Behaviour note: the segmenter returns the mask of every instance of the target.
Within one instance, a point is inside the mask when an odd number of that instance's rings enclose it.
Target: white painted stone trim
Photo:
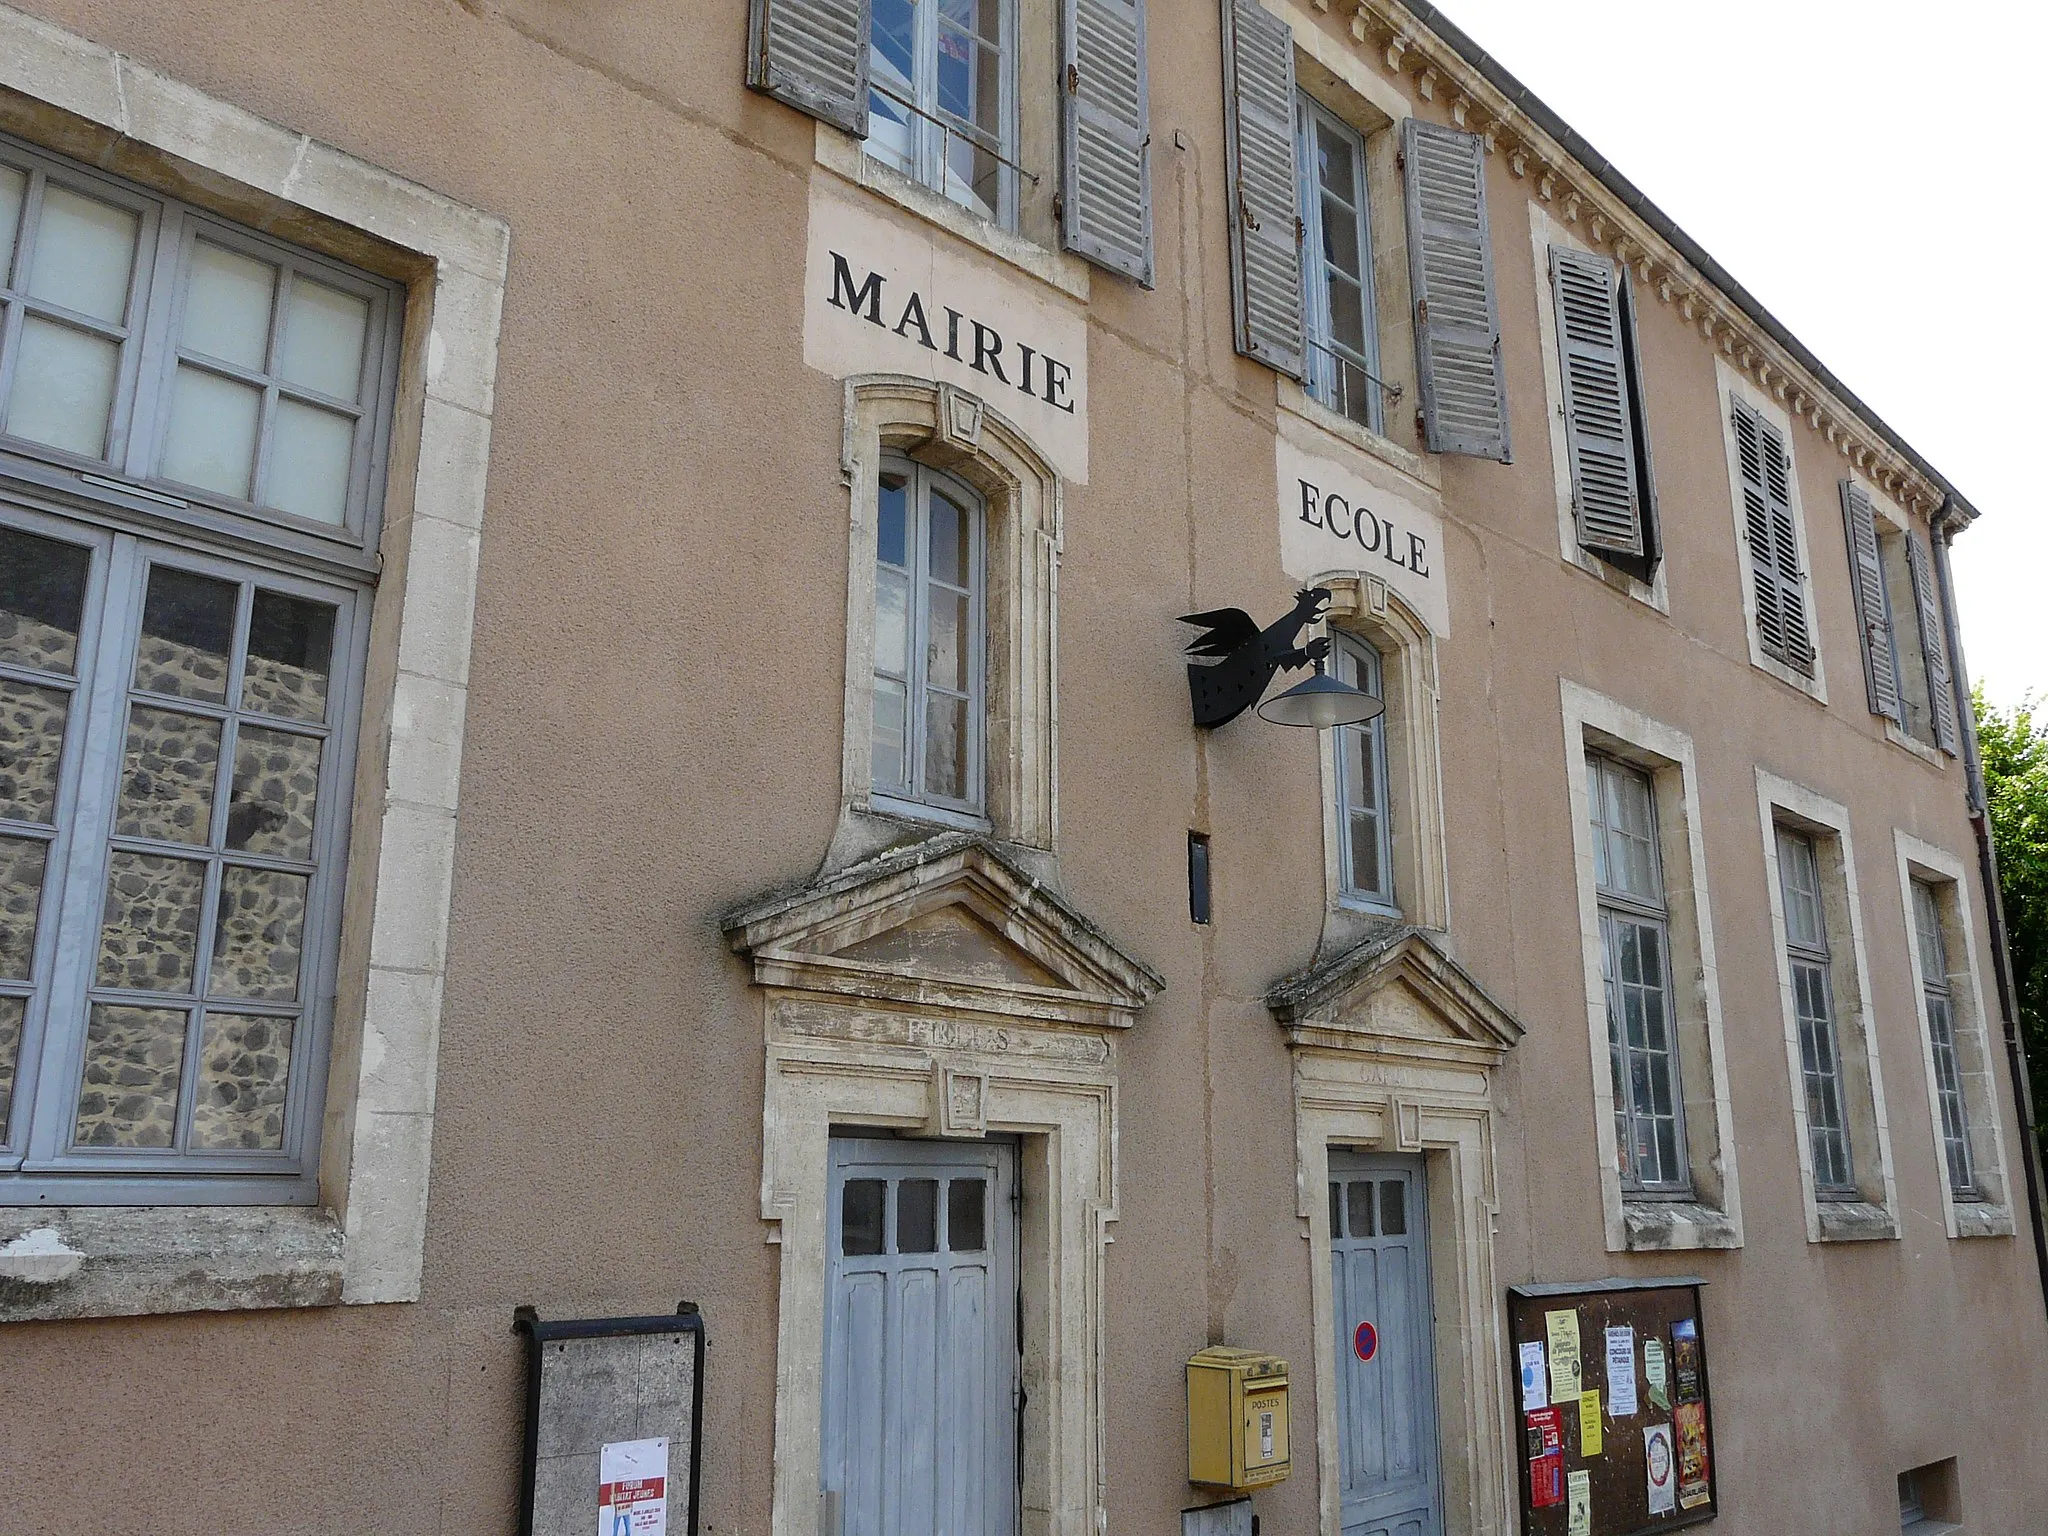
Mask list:
[[[1951,853],[1894,828],[1903,920],[1902,933],[1912,975],[1915,1020],[1927,1091],[1935,1172],[1948,1237],[2009,1236],[2016,1231],[2004,1135],[2004,1119],[1987,1028],[1969,880],[1964,862]],[[1913,913],[1912,884],[1916,875],[1946,883],[1955,909],[1946,934],[1955,1029],[1977,1181],[1988,1197],[1980,1202],[1957,1202],[1950,1188],[1931,1040],[1924,1005],[1924,977]]]
[[[98,1311],[414,1300],[420,1294],[442,984],[450,906],[461,747],[501,309],[511,238],[507,223],[159,73],[131,58],[18,10],[0,4],[0,86],[218,175],[262,197],[333,220],[426,258],[433,274],[412,284],[382,545],[387,572],[377,594],[356,787],[338,994],[321,1158],[322,1199],[341,1240],[301,1230],[321,1214],[151,1209],[22,1213],[86,1243],[87,1271],[117,1280],[125,1255],[178,1245],[179,1229],[205,1230],[228,1251],[193,1255],[202,1275],[153,1292],[160,1305],[67,1305],[53,1295],[46,1310],[8,1308],[6,1315],[89,1315]],[[209,1261],[224,1271],[218,1288],[203,1283]]]
[[[1769,396],[1717,355],[1715,365],[1721,432],[1724,444],[1746,632],[1752,665],[1825,705],[1828,701],[1820,636],[1820,621],[1815,601],[1811,552],[1803,504],[1798,457],[1790,415]],[[1809,678],[1763,652],[1756,624],[1755,594],[1741,487],[1742,483],[1732,417],[1733,404],[1739,400],[1776,427],[1785,442],[1790,468],[1790,495],[1810,640],[1815,650],[1813,675]]]
[[[1694,748],[1690,736],[1566,678],[1560,685],[1587,1008],[1595,1137],[1608,1250],[1741,1247],[1743,1238],[1736,1146]],[[1697,974],[1682,977],[1673,964],[1674,1002],[1682,1008],[1688,987],[1696,988],[1703,1014],[1710,1099],[1697,1097],[1690,1070],[1682,1072],[1689,1160],[1698,1184],[1704,1173],[1718,1173],[1719,1198],[1695,1204],[1665,1201],[1624,1201],[1614,1129],[1614,1108],[1586,754],[1589,745],[1632,750],[1638,759],[1678,776],[1678,793],[1668,797],[1660,782],[1657,797],[1671,929],[1689,925],[1697,956]],[[1674,808],[1684,825],[1676,830],[1684,860],[1673,860],[1674,829],[1668,824]],[[1710,1107],[1706,1125],[1700,1122],[1699,1108]]]
[[[1877,1034],[1872,1025],[1875,1014],[1848,808],[1822,795],[1758,767],[1756,774],[1767,892],[1787,1054],[1792,1114],[1808,1240],[1816,1243],[1859,1229],[1863,1235],[1899,1236],[1899,1205]],[[1856,993],[1853,1012],[1836,997],[1837,1039],[1852,1032],[1859,1039],[1873,1113],[1878,1171],[1886,1229],[1880,1233],[1867,1227],[1844,1229],[1829,1222],[1816,1194],[1796,1006],[1794,996],[1776,836],[1780,810],[1807,824],[1831,831],[1839,849]],[[1852,1126],[1851,1157],[1861,1160]]]
[[[1666,561],[1658,560],[1651,585],[1602,562],[1579,545],[1573,501],[1560,352],[1550,254],[1552,246],[1561,246],[1596,257],[1600,254],[1576,234],[1552,218],[1538,202],[1528,204],[1536,286],[1536,306],[1545,388],[1546,416],[1562,559],[1601,580],[1607,585],[1668,616],[1671,612]]]

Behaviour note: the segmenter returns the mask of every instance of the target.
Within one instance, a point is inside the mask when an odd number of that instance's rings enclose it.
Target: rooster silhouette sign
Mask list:
[[[1196,727],[1218,729],[1258,702],[1277,670],[1301,668],[1326,659],[1332,645],[1327,636],[1314,637],[1304,647],[1294,644],[1301,629],[1317,620],[1332,599],[1329,590],[1320,587],[1298,590],[1293,609],[1263,630],[1242,609],[1228,608],[1181,616],[1179,622],[1203,628],[1205,632],[1185,648],[1188,656],[1219,658],[1208,662],[1188,662],[1187,670]]]

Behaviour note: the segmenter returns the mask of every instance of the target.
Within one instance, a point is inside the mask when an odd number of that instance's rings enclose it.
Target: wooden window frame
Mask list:
[[[903,569],[911,590],[908,618],[909,673],[905,679],[905,753],[911,769],[909,783],[885,784],[877,773],[870,802],[879,808],[925,817],[938,812],[976,826],[985,825],[987,712],[987,508],[985,498],[963,479],[891,452],[882,459],[881,475],[901,474],[907,479],[905,536],[909,565]],[[931,578],[927,569],[931,496],[942,487],[969,516],[969,634],[965,637],[970,665],[965,779],[970,794],[957,798],[933,791],[925,783],[925,749],[931,687],[928,671],[931,626],[930,597]],[[878,667],[872,673],[878,681],[883,676]]]
[[[913,109],[910,113],[911,163],[907,168],[868,147],[875,138],[876,98],[882,92],[872,63],[875,21],[871,18],[868,36],[862,41],[870,56],[867,100],[868,134],[862,141],[863,155],[930,192],[1009,232],[1018,230],[1021,201],[1020,174],[1014,164],[1020,161],[1019,18],[1020,0],[980,0],[1000,5],[1001,101],[998,108],[1001,125],[992,151],[1007,163],[998,165],[999,191],[992,218],[947,190],[947,149],[954,134],[981,145],[980,130],[944,110],[938,101],[939,7],[934,3],[912,4],[914,76],[910,92]],[[902,105],[883,95],[892,107]]]
[[[92,500],[113,507],[123,495],[141,500],[151,519],[177,522],[192,531],[271,546],[282,553],[320,558],[357,572],[374,573],[396,396],[404,297],[402,285],[231,222],[190,203],[153,193],[0,133],[0,162],[28,171],[38,188],[50,178],[138,211],[140,226],[105,455],[82,455],[0,432],[0,472],[12,472],[17,461],[59,472],[65,485]],[[358,399],[345,407],[358,418],[343,520],[333,525],[171,480],[161,472],[193,244],[202,235],[211,242],[280,267],[268,345],[274,351],[283,333],[280,320],[292,278],[303,276],[364,298],[369,305]],[[332,411],[345,403],[210,359],[207,371],[257,384],[265,390],[251,489],[260,484],[278,395],[305,396]],[[11,387],[24,301],[8,288],[0,296],[5,312],[4,350],[0,350],[0,401]],[[32,234],[27,202],[17,241],[25,258]]]
[[[1321,405],[1377,435],[1385,435],[1385,404],[1382,397],[1375,245],[1372,233],[1373,214],[1366,135],[1299,87],[1294,98],[1299,220],[1301,231],[1305,392]],[[1353,153],[1354,189],[1334,194],[1352,203],[1360,265],[1359,281],[1365,349],[1361,357],[1340,354],[1334,337],[1329,298],[1329,267],[1325,256],[1324,193],[1314,135],[1325,130],[1344,138]],[[1364,416],[1357,415],[1339,385],[1339,361],[1365,374]]]
[[[1962,1080],[1961,1062],[1956,1037],[1955,1001],[1949,979],[1949,963],[1942,895],[1934,882],[1916,875],[1911,882],[1913,938],[1920,952],[1921,1008],[1935,1074],[1935,1092],[1941,1115],[1937,1128],[1945,1152],[1944,1169],[1952,1199],[1982,1201],[1970,1145],[1971,1115]]]
[[[1855,1169],[1855,1150],[1848,1120],[1846,1087],[1832,975],[1833,960],[1826,925],[1825,899],[1819,849],[1813,834],[1781,824],[1774,826],[1786,932],[1786,960],[1793,982],[1795,1017],[1800,1036],[1802,1080],[1808,1107],[1808,1134],[1816,1196],[1821,1199],[1848,1200],[1859,1198]],[[1794,933],[1795,896],[1810,901],[1815,925],[1812,934]],[[1814,1117],[1817,1090],[1832,1123],[1823,1123]],[[1803,888],[1795,880],[1795,873],[1811,877]],[[1817,1062],[1824,1046],[1825,1064]]]
[[[1384,711],[1366,724],[1340,727],[1334,733],[1336,810],[1339,839],[1338,900],[1345,905],[1392,915],[1399,913],[1386,722]],[[1384,699],[1384,666],[1378,650],[1363,635],[1337,628],[1331,632],[1335,651],[1342,654],[1358,671],[1355,686]],[[1374,815],[1377,862],[1382,876],[1379,887],[1370,890],[1352,883],[1355,850],[1352,812],[1369,808]],[[1348,794],[1351,760],[1361,736],[1372,742],[1371,807],[1355,807]]]

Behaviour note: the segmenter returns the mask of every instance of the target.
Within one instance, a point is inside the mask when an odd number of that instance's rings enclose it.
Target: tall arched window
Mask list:
[[[983,810],[985,632],[984,511],[982,499],[963,482],[924,465],[892,455],[884,458],[878,480],[872,731],[872,781],[875,795],[973,816]]]
[[[1392,908],[1395,903],[1385,719],[1383,715],[1364,724],[1341,727],[1336,734],[1338,818],[1341,853],[1340,895],[1347,904]],[[1336,633],[1331,662],[1339,679],[1377,697],[1384,697],[1380,654],[1360,636]]]

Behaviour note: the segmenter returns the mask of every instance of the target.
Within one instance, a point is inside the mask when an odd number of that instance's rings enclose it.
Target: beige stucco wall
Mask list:
[[[54,1529],[80,1488],[122,1487],[103,1529],[163,1532],[509,1529],[516,1495],[523,1378],[513,1307],[591,1317],[699,1303],[708,1321],[704,1530],[761,1532],[770,1503],[778,1251],[762,1242],[760,1003],[718,929],[722,910],[815,871],[839,817],[846,573],[840,384],[804,366],[801,309],[814,124],[740,86],[744,5],[415,0],[35,0],[34,11],[198,87],[507,220],[512,232],[477,604],[422,1296],[416,1304],[9,1326],[0,1337],[0,1531]],[[1641,328],[1670,577],[1668,618],[1560,559],[1525,208],[1530,187],[1488,162],[1517,462],[1441,462],[1452,629],[1438,649],[1452,940],[1461,961],[1529,1030],[1498,1076],[1498,1281],[1704,1274],[1724,1531],[1884,1530],[1896,1470],[1958,1455],[1971,1532],[2028,1529],[2048,1464],[2048,1335],[2026,1240],[1946,1238],[1898,885],[1889,875],[1894,828],[1970,859],[1959,769],[1890,746],[1863,707],[1832,449],[1802,426],[1794,437],[1832,705],[1824,708],[1749,663],[1711,349],[1671,306],[1646,304]],[[1307,1242],[1297,1210],[1289,1050],[1260,997],[1315,953],[1325,894],[1315,741],[1247,719],[1205,740],[1189,729],[1175,614],[1233,603],[1264,617],[1287,603],[1273,514],[1274,376],[1232,352],[1215,29],[1152,25],[1156,292],[1095,274],[1089,288],[1089,481],[1067,487],[1059,591],[1059,870],[1070,901],[1169,983],[1119,1043],[1121,1212],[1107,1264],[1109,1530],[1167,1531],[1183,1505],[1181,1362],[1212,1340],[1312,1359]],[[1742,1178],[1744,1248],[1678,1256],[1609,1254],[1599,1194],[1558,679],[1565,677],[1688,733],[1694,742]],[[1809,1244],[1796,1160],[1756,795],[1758,764],[1851,808],[1905,1235],[1898,1243]],[[1269,1531],[1314,1529],[1317,1473],[1304,1368],[1293,1479],[1258,1500]],[[1213,835],[1216,923],[1186,922],[1184,835]]]

